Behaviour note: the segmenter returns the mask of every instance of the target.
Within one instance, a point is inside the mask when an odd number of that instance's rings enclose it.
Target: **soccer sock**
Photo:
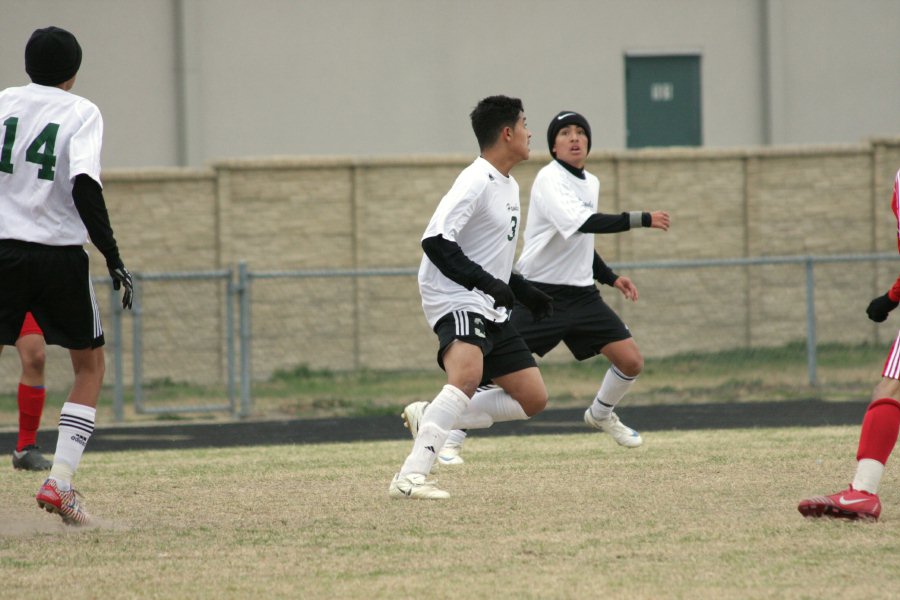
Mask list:
[[[876,494],[886,465],[873,459],[862,459],[858,462],[856,472],[853,481],[851,485],[854,490],[859,490],[871,493]]]
[[[60,489],[65,490],[70,489],[71,481],[78,466],[87,443],[94,429],[96,413],[96,409],[88,406],[69,402],[65,402],[61,410],[59,424],[59,435],[53,464],[49,477],[56,480]]]
[[[26,446],[36,445],[36,438],[46,398],[46,391],[44,386],[29,386],[19,382],[17,395],[19,415],[19,427],[16,450],[21,452]]]
[[[453,426],[455,430],[466,429],[480,429],[489,428],[494,422],[492,416],[478,409],[473,409],[469,405],[465,412],[459,416]]]
[[[442,390],[428,406],[423,414],[422,419],[412,450],[401,467],[400,475],[419,474],[427,475],[431,470],[438,451],[442,448],[454,424],[465,409],[469,401],[468,396],[458,388],[449,384],[444,386]]]
[[[605,374],[604,379],[590,407],[591,414],[595,419],[602,420],[608,418],[615,407],[628,391],[637,377],[630,377],[624,374],[615,367],[615,365],[611,365]]]
[[[450,432],[444,446],[450,445],[457,446],[462,444],[467,436],[467,431],[463,429],[455,429]]]
[[[858,462],[856,475],[852,484],[853,488],[873,493],[877,493],[884,467],[896,443],[900,429],[900,402],[891,398],[882,398],[872,402],[868,408],[863,421],[857,455]]]
[[[529,418],[519,403],[500,387],[490,387],[476,391],[466,409],[454,425],[454,429],[468,429],[489,428],[493,423],[517,420],[525,420]]]

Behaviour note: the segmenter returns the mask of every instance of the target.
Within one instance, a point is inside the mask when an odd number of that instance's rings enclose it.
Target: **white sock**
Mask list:
[[[94,430],[96,414],[96,409],[88,406],[69,402],[65,402],[61,410],[58,431],[58,440],[53,465],[48,477],[56,480],[58,487],[62,490],[70,489],[73,476],[79,465],[85,447]]]
[[[605,374],[604,379],[593,402],[590,407],[591,413],[594,418],[600,420],[608,418],[615,407],[628,391],[637,378],[625,375],[612,364]]]
[[[455,429],[450,432],[444,446],[450,445],[455,446],[459,446],[463,443],[467,436],[467,432],[462,429]]]
[[[471,401],[466,410],[457,420],[454,425],[455,430],[466,429],[480,429],[489,428],[494,422],[492,417],[483,411],[471,408]]]
[[[464,412],[456,422],[454,426],[455,429],[472,429],[487,428],[496,422],[503,422],[517,420],[525,420],[529,418],[519,403],[501,388],[492,386],[486,389],[479,389],[472,398]]]
[[[853,489],[865,491],[876,495],[886,465],[872,459],[861,459],[858,463],[856,473],[852,485]]]
[[[430,472],[439,451],[443,446],[449,434],[450,430],[463,412],[469,402],[467,395],[456,387],[448,384],[444,386],[442,390],[428,406],[424,412],[412,450],[401,467],[400,475],[419,474],[426,475]]]

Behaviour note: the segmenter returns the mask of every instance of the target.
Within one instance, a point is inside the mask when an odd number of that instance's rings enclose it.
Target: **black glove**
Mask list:
[[[889,313],[899,305],[900,303],[892,301],[887,294],[874,298],[869,304],[866,310],[869,319],[875,322],[881,322],[885,321]]]
[[[113,282],[113,289],[117,291],[121,288],[125,289],[122,299],[122,305],[123,309],[132,309],[133,285],[133,281],[132,276],[120,261],[117,263],[111,264],[107,264],[109,272]]]
[[[492,278],[481,283],[477,287],[487,294],[494,298],[494,308],[504,307],[511,311],[515,302],[515,296],[510,286],[498,278]]]
[[[553,314],[553,298],[530,283],[520,275],[514,273],[510,279],[510,285],[517,299],[528,308],[532,314],[535,321],[539,321]]]
[[[535,321],[539,321],[545,318],[552,316],[554,311],[553,302],[553,298],[539,289],[532,287],[532,292],[529,298],[521,297],[520,299],[531,312]]]

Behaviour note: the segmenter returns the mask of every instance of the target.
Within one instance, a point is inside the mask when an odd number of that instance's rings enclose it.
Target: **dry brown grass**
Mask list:
[[[643,372],[627,398],[628,405],[741,402],[818,398],[826,400],[866,400],[879,377],[885,351],[882,347],[825,345],[819,349],[818,386],[808,385],[805,345],[791,344],[780,348],[741,350],[648,359]],[[269,381],[254,383],[252,417],[257,418],[306,418],[374,414],[395,414],[411,401],[432,399],[446,381],[445,375],[437,368],[421,371],[391,372],[362,371],[343,373],[313,371],[300,367],[294,371],[280,374]],[[541,360],[541,368],[550,396],[550,407],[586,407],[595,394],[609,365],[603,357],[577,363],[562,348],[552,360]],[[224,404],[223,391],[176,384],[159,383],[144,390],[147,407]],[[16,424],[17,408],[13,387],[6,393],[0,393],[0,428],[11,429]],[[50,392],[43,421],[43,429],[55,426],[67,386],[56,385],[60,389]],[[126,424],[167,420],[173,417],[135,413],[128,388],[124,416]],[[98,410],[98,424],[113,424],[112,388],[104,388]],[[221,413],[180,413],[176,418],[190,421],[231,420],[231,414]]]
[[[41,476],[0,469],[0,579],[5,597],[52,598],[302,598],[885,598],[900,588],[900,492],[889,470],[881,496],[886,506],[881,522],[870,524],[804,520],[795,509],[802,496],[838,491],[852,475],[857,427],[648,433],[644,448],[625,451],[600,434],[471,439],[466,447],[466,465],[437,474],[452,498],[444,502],[390,500],[386,493],[389,480],[410,447],[409,441],[158,452],[87,453],[77,478],[98,526],[71,530],[33,504]]]

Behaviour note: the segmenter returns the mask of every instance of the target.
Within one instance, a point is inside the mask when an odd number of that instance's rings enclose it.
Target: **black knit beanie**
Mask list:
[[[561,111],[552,119],[548,128],[547,137],[549,150],[553,155],[553,148],[557,134],[564,127],[571,124],[576,124],[583,128],[587,137],[588,143],[588,152],[590,152],[591,146],[591,129],[586,119],[579,113],[572,111]]]
[[[77,72],[80,66],[82,58],[82,50],[74,35],[67,31],[57,27],[52,26],[35,30],[28,41],[25,50],[25,69],[33,82],[40,85],[55,86],[72,78]]]

